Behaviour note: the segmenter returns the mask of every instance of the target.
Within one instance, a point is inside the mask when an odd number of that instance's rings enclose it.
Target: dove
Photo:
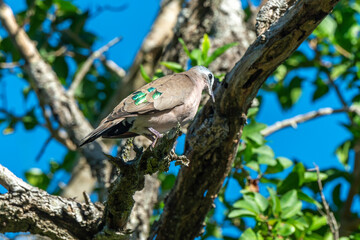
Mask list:
[[[78,144],[82,146],[95,140],[100,137],[105,138],[128,138],[143,135],[152,141],[152,147],[154,148],[158,139],[162,137],[162,134],[170,130],[180,124],[182,126],[193,120],[197,112],[200,102],[203,90],[207,88],[209,94],[214,102],[215,101],[212,89],[214,82],[214,75],[205,66],[195,66],[185,72],[164,76],[145,85],[134,92],[120,102],[109,115],[102,120],[97,128],[95,129]]]

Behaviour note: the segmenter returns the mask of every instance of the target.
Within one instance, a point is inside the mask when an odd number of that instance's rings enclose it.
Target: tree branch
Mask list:
[[[297,128],[297,124],[305,122],[322,116],[330,115],[336,113],[351,112],[355,112],[359,110],[354,107],[346,107],[338,109],[327,108],[323,108],[303,114],[298,115],[294,117],[280,121],[279,121],[272,125],[261,131],[261,134],[266,137],[276,132],[285,128],[290,127]]]
[[[317,176],[317,180],[319,188],[319,190],[323,205],[324,205],[325,213],[325,214],[320,211],[322,214],[326,216],[327,222],[330,228],[330,230],[333,236],[334,240],[338,240],[339,238],[339,227],[337,223],[336,219],[334,215],[331,211],[329,205],[326,200],[325,196],[323,192],[323,188],[321,180],[319,167],[315,164],[314,163]]]
[[[126,145],[121,149],[120,158],[116,158],[109,156],[109,160],[119,169],[121,170],[119,176],[112,184],[109,190],[109,195],[107,205],[106,219],[108,228],[117,231],[124,231],[129,219],[133,207],[135,202],[133,198],[134,193],[143,189],[145,182],[145,175],[151,175],[157,172],[167,171],[171,161],[176,159],[169,153],[173,147],[176,140],[179,135],[179,129],[171,131],[162,138],[161,138],[155,149],[148,148],[144,153],[142,149],[138,149],[133,144],[132,140],[128,140]],[[133,146],[137,156],[132,160],[129,159],[130,155],[130,150]]]
[[[286,13],[251,45],[244,56],[228,74],[220,87],[216,91],[216,107],[209,102],[204,106],[192,124],[187,134],[186,149],[186,155],[190,160],[190,166],[180,171],[174,187],[167,198],[164,209],[157,227],[153,233],[157,240],[168,239],[192,239],[196,237],[203,227],[203,222],[208,211],[212,208],[213,202],[222,186],[224,180],[231,168],[232,163],[236,153],[243,126],[246,121],[246,113],[259,89],[268,76],[287,58],[292,54],[295,50],[311,33],[327,14],[331,11],[338,0],[299,0]]]
[[[91,239],[98,231],[101,226],[102,222],[103,207],[99,204],[95,205],[91,203],[83,204],[77,202],[73,200],[51,195],[40,189],[33,187],[19,179],[6,168],[0,165],[0,184],[10,191],[0,196],[0,228],[0,232],[30,232],[34,234],[38,233],[49,237],[52,239]]]
[[[122,39],[122,37],[116,37],[100,48],[91,54],[90,56],[84,63],[76,75],[68,91],[69,98],[73,96],[75,91],[83,79],[90,69],[93,63],[96,58],[100,58],[104,52],[108,51],[108,50]]]

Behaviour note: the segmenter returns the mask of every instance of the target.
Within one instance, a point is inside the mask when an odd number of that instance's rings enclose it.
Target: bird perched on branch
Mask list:
[[[163,133],[177,126],[178,124],[183,125],[187,123],[193,119],[197,111],[201,98],[202,91],[206,88],[213,101],[214,99],[212,88],[214,81],[214,76],[206,67],[200,66],[196,66],[185,72],[165,76],[145,85],[121,101],[107,117],[102,120],[98,127],[80,142],[79,146],[89,143],[100,137],[107,138],[126,138],[143,135],[152,141],[152,147],[154,147],[158,139],[161,138]]]

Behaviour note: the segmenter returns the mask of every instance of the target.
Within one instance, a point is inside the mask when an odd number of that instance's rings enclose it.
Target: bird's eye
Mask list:
[[[212,80],[212,76],[213,78],[212,74],[208,74],[209,80]]]

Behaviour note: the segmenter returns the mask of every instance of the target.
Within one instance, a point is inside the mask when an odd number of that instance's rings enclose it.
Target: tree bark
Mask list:
[[[0,184],[9,190],[9,192],[0,196],[0,232],[30,232],[33,234],[39,234],[50,237],[52,239],[62,239],[66,240],[77,239],[91,239],[100,230],[102,222],[102,217],[104,209],[101,204],[94,205],[90,202],[86,203],[79,203],[73,200],[51,195],[42,190],[31,186],[15,176],[7,169],[0,165]]]

